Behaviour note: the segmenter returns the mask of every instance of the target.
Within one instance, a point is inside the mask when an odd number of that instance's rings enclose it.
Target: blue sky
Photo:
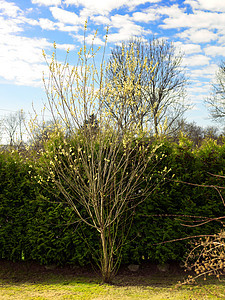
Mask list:
[[[210,85],[213,80],[220,61],[225,58],[225,1],[219,0],[120,0],[0,0],[0,112],[0,118],[11,112],[22,109],[26,112],[32,112],[32,102],[37,110],[42,107],[42,103],[46,101],[42,80],[42,72],[47,70],[42,55],[43,48],[49,56],[53,50],[52,44],[55,40],[57,44],[60,58],[64,56],[68,47],[71,49],[70,57],[82,46],[84,22],[88,20],[87,42],[92,40],[92,34],[97,28],[99,33],[96,39],[96,46],[103,46],[106,27],[109,26],[108,53],[113,46],[122,41],[129,40],[131,36],[142,36],[145,40],[153,36],[163,38],[173,41],[176,47],[185,53],[183,63],[187,68],[187,73],[189,77],[188,94],[187,101],[193,104],[193,110],[186,115],[188,121],[195,121],[198,125],[205,126],[213,124],[208,117],[208,112],[203,102],[210,92]]]

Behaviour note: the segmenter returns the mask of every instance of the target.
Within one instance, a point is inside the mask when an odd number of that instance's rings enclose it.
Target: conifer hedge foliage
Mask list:
[[[122,255],[122,263],[141,263],[144,259],[162,263],[173,260],[182,261],[189,244],[189,239],[168,243],[164,243],[167,241],[184,238],[194,235],[217,233],[223,224],[212,221],[203,226],[193,228],[182,225],[189,215],[197,217],[216,217],[224,215],[224,206],[215,189],[211,188],[205,188],[182,183],[183,182],[207,185],[224,185],[223,181],[209,174],[218,174],[223,175],[225,163],[225,144],[218,145],[214,140],[207,140],[199,147],[193,147],[192,143],[186,138],[180,138],[178,143],[164,141],[160,151],[167,156],[157,165],[160,169],[166,167],[171,170],[163,184],[158,188],[140,205],[134,210],[133,221]],[[57,196],[50,194],[47,190],[43,190],[35,179],[35,168],[31,165],[29,156],[21,153],[3,151],[0,155],[0,258],[14,261],[27,260],[34,260],[42,264],[56,264],[60,265],[71,264],[85,265],[92,261],[92,254],[99,250],[99,241],[94,231],[79,221],[70,208],[62,204]]]

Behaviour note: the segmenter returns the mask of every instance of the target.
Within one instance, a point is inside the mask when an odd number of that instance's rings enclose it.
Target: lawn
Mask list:
[[[159,272],[154,265],[142,266],[139,271],[132,273],[125,266],[117,275],[112,285],[101,284],[101,278],[90,268],[81,268],[77,267],[69,268],[58,268],[54,267],[46,269],[44,266],[40,266],[34,263],[14,263],[2,260],[0,263],[0,299],[36,299],[40,300],[47,299],[144,299],[161,299],[222,299],[225,289],[225,283],[219,282],[213,277],[207,282],[202,281],[195,285],[188,285],[177,288],[175,284],[179,281],[184,279],[185,274],[172,266],[167,272]]]

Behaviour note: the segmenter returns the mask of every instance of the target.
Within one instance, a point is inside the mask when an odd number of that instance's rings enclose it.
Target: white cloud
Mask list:
[[[111,21],[112,27],[119,28],[123,27],[124,26],[131,25],[135,25],[133,21],[132,21],[130,16],[128,14],[124,15],[122,15],[116,14],[111,17]]]
[[[0,49],[1,47],[0,56],[3,57],[9,61],[21,61],[19,60],[29,63],[36,63],[43,62],[42,57],[42,49],[51,47],[51,45],[45,38],[37,39],[33,39],[25,37],[10,35],[4,36],[0,35]]]
[[[67,26],[59,22],[54,23],[47,19],[41,19],[38,21],[34,19],[27,19],[21,11],[13,6],[15,8],[11,12],[7,11],[7,16],[0,12],[0,67],[0,77],[10,82],[18,85],[37,86],[42,86],[42,71],[47,69],[42,56],[42,49],[48,50],[52,48],[52,44],[45,38],[31,38],[22,36],[24,28],[27,24],[32,26],[39,25],[44,29],[52,30],[57,29],[65,31],[66,30],[71,31],[73,26]],[[72,51],[76,46],[66,43],[57,45],[58,49],[67,50],[69,47]],[[3,2],[0,0],[0,8],[1,6]],[[18,11],[17,18],[15,16]]]
[[[199,7],[199,5],[197,1],[195,0],[184,0],[184,4],[189,5],[193,8],[191,9],[195,9]]]
[[[217,39],[218,38],[217,34],[216,34],[209,30],[205,29],[196,29],[193,28],[186,30],[181,33],[177,34],[177,36],[181,38],[188,39],[193,42],[196,43],[205,43],[210,42]]]
[[[50,7],[50,10],[54,18],[64,24],[68,24],[75,25],[84,24],[85,20],[83,17],[79,17],[76,13],[68,11],[65,10],[57,7]]]
[[[203,94],[206,95],[208,94],[211,86],[210,84],[203,84],[202,82],[201,86],[195,85],[191,86],[193,87],[189,87],[187,88],[187,92],[190,94],[194,94],[198,93],[202,95],[201,96],[202,98]]]
[[[205,10],[212,11],[221,12],[225,12],[225,1],[221,0],[188,0],[184,1],[185,4],[189,4],[195,9]]]
[[[25,12],[24,12],[17,6],[13,3],[6,2],[2,0],[0,0],[0,32],[1,34],[16,33],[22,32],[24,30],[23,26],[27,24],[31,25],[32,26],[38,25],[38,21],[34,19],[27,18],[24,16]]]
[[[42,72],[46,69],[45,65],[36,64],[32,64],[25,62],[21,61],[7,61],[3,59],[0,56],[0,63],[2,67],[7,69],[7,72],[1,73],[3,72],[0,72],[0,76],[9,81],[17,85],[21,85],[37,87],[42,86]]]
[[[5,34],[0,33],[0,67],[0,77],[1,77],[17,85],[38,86],[42,86],[42,72],[44,71],[49,72],[42,56],[42,49],[49,50],[47,49],[52,49],[52,44],[47,39],[43,38],[30,38],[17,35],[9,34],[11,33]],[[61,50],[74,49],[76,45],[64,43],[66,44],[57,44],[57,49]]]
[[[134,12],[132,16],[132,20],[134,20],[136,22],[144,23],[148,23],[159,19],[162,12],[162,10],[160,14],[158,9],[149,7],[150,8],[145,8],[144,10],[140,11]]]
[[[48,42],[48,40],[44,38],[30,38],[12,35],[8,34],[7,36],[0,35],[0,49],[1,47],[0,56],[0,77],[4,79],[17,85],[21,85],[37,87],[37,86],[41,87],[43,86],[42,79],[42,72],[45,71],[46,75],[49,71],[46,65],[42,56],[42,49],[49,50],[47,49],[52,49],[52,44]],[[57,44],[57,49],[61,50],[74,49],[76,45],[70,44]]]
[[[23,30],[20,25],[20,22],[18,20],[14,19],[7,19],[7,20],[0,16],[0,34],[5,34],[5,35],[9,33],[17,33],[23,31]]]
[[[162,1],[160,0],[116,0],[118,1],[112,0],[65,0],[65,4],[70,5],[82,6],[82,7],[86,8],[91,12],[89,13],[94,13],[98,14],[107,15],[114,9],[118,9],[125,6],[129,8],[131,10],[135,8],[137,6],[141,4],[150,3],[148,2],[155,3]]]
[[[41,79],[42,77],[41,70],[43,71],[45,67],[43,63],[42,53],[42,49],[51,46],[45,38],[39,39],[32,39],[25,37],[18,36],[7,34],[9,35],[0,35],[0,66],[1,64],[0,72],[0,76],[5,79],[14,82],[15,84],[24,85],[36,86],[41,84]]]
[[[72,50],[76,48],[75,45],[71,44],[57,44],[56,47],[57,45],[57,49],[67,50],[69,50],[67,49]]]
[[[131,37],[136,36],[142,36],[142,35],[151,33],[151,31],[149,30],[144,30],[143,27],[134,23],[129,15],[118,15],[118,14],[111,17],[111,27],[109,28],[115,28],[119,29],[118,32],[114,33],[109,33],[108,41],[111,42],[115,43],[129,40]]]
[[[177,5],[175,5],[171,7],[164,7],[163,9],[159,8],[158,12],[163,15],[164,14],[168,16],[168,18],[165,18],[160,26],[161,27],[165,29],[176,28],[182,28],[187,27],[199,29],[203,28],[210,29],[225,29],[225,25],[224,21],[225,15],[221,13],[212,12],[196,11],[195,10],[194,14],[189,14],[180,9],[179,9]]]
[[[218,44],[224,44],[225,42],[225,30],[218,30]]]
[[[184,14],[184,9],[178,8],[180,7],[176,4],[169,6],[162,6],[157,8],[156,10],[158,14],[162,15],[166,15],[172,17],[177,17]]]
[[[32,4],[36,4],[46,6],[57,6],[61,4],[61,0],[32,0]]]
[[[153,21],[154,21],[160,18],[160,17],[155,10],[151,9],[149,9],[142,12],[134,12],[132,16],[132,20],[137,21],[135,22],[147,23]]]
[[[17,17],[18,13],[23,11],[17,6],[13,3],[7,2],[4,0],[0,0],[0,15],[6,15],[10,17]]]
[[[55,24],[58,30],[65,32],[69,32],[69,33],[73,32],[77,32],[78,31],[80,27],[78,26],[68,26],[64,24],[59,22],[60,23],[57,23]],[[82,27],[83,29],[83,26]]]
[[[85,40],[87,44],[91,45],[93,42],[93,45],[97,45],[104,46],[105,42],[98,37],[96,37],[93,39],[94,36],[90,34],[89,35],[85,37]],[[84,36],[82,35],[73,35],[73,38],[77,40],[81,43],[83,43],[84,39]]]
[[[174,42],[174,46],[178,49],[179,49],[183,52],[188,55],[188,54],[199,53],[202,51],[200,45],[187,43],[188,44],[184,43],[183,43],[179,41],[178,42]]]
[[[42,29],[45,30],[54,30],[56,29],[56,25],[55,22],[52,21],[48,19],[44,18],[40,18],[39,20],[39,24]]]
[[[99,15],[97,16],[94,15],[90,17],[91,20],[95,22],[96,25],[103,25],[101,24],[106,25],[110,25],[111,23],[110,19],[104,16]]]
[[[34,19],[25,18],[26,11],[22,11],[19,7],[12,3],[0,0],[0,67],[0,76],[6,80],[11,81],[16,84],[32,85],[34,86],[40,84],[42,75],[38,70],[44,69],[45,65],[43,65],[42,53],[42,49],[50,46],[47,40],[43,38],[30,38],[19,35],[24,32],[24,26],[31,25],[31,26],[38,25],[38,21]]]
[[[43,30],[57,30],[65,32],[69,32],[69,33],[73,32],[77,32],[79,30],[79,26],[74,26],[66,25],[60,22],[54,22],[48,19],[44,18],[40,18],[38,24]]]
[[[209,65],[210,58],[204,55],[198,54],[200,55],[193,55],[188,57],[184,57],[183,62],[184,65],[188,67],[192,66],[196,66]]]
[[[214,57],[218,55],[225,56],[225,46],[208,46],[204,48],[204,53],[205,51],[206,55],[209,55]]]
[[[218,65],[214,63],[209,64],[211,65],[204,66],[204,68],[199,68],[194,70],[190,70],[190,74],[191,78],[194,78],[198,80],[201,78],[205,78],[211,80],[214,78],[215,74],[215,73],[218,69]]]
[[[36,26],[40,24],[39,23],[37,20],[31,18],[27,18],[23,16],[20,16],[18,19],[19,22],[20,20],[21,24],[28,24],[32,26]]]

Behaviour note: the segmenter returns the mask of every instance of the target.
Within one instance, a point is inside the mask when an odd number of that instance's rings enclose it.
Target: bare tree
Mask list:
[[[204,138],[210,138],[216,140],[219,138],[219,128],[215,126],[206,126],[208,127],[204,128]]]
[[[148,139],[134,138],[129,131],[121,137],[120,130],[111,124],[109,117],[105,112],[102,101],[109,96],[110,90],[105,85],[103,68],[97,69],[90,59],[94,59],[93,44],[88,51],[84,41],[84,47],[78,52],[79,60],[77,65],[73,67],[66,62],[62,65],[56,60],[56,50],[53,54],[52,61],[48,64],[50,73],[49,81],[44,81],[50,110],[54,120],[58,119],[50,140],[45,143],[45,148],[38,153],[41,157],[37,170],[39,171],[38,182],[48,189],[52,186],[52,192],[61,191],[62,201],[69,205],[82,222],[95,229],[100,239],[100,256],[96,261],[101,271],[104,282],[109,282],[119,266],[120,260],[120,250],[124,242],[129,226],[126,225],[131,221],[134,208],[147,197],[167,171],[163,170],[157,177],[157,181],[153,179],[153,170],[160,159],[156,154],[158,146],[149,143]],[[70,132],[67,138],[64,132]],[[144,171],[149,167],[146,175]]]
[[[22,145],[23,143],[23,137],[25,130],[25,125],[24,127],[25,119],[25,113],[21,110],[18,111],[10,114],[5,117],[3,121],[3,125],[4,131],[6,134],[6,136],[9,140],[9,145],[12,146],[16,146],[18,147]]]
[[[167,215],[164,217],[178,217],[182,226],[189,228],[203,227],[203,226],[212,222],[220,224],[221,230],[214,234],[207,234],[191,235],[181,238],[161,242],[160,244],[171,242],[175,242],[189,239],[192,240],[191,246],[188,247],[186,256],[184,260],[184,266],[187,271],[193,271],[183,282],[178,282],[178,286],[186,284],[195,283],[198,278],[203,276],[206,281],[208,276],[215,276],[219,279],[224,276],[225,262],[225,236],[224,223],[225,217],[224,215],[207,217],[208,216],[190,215]],[[222,182],[225,178],[225,176],[207,173],[217,179],[217,183],[208,185],[206,184],[201,184],[186,182],[178,180],[172,180],[175,182],[189,185],[195,187],[207,188],[215,189],[224,207],[225,207],[225,202],[224,197],[225,187]],[[209,290],[209,294],[212,294],[224,300],[225,294],[217,294],[217,291]]]
[[[143,126],[146,120],[150,123],[156,135],[160,134],[160,128],[164,127],[164,132],[168,133],[173,124],[177,119],[182,117],[184,113],[191,106],[184,103],[185,95],[185,88],[187,81],[182,64],[182,54],[177,52],[173,44],[165,40],[153,38],[146,43],[137,39],[123,44],[112,50],[107,69],[107,77],[115,91],[111,99],[105,100],[105,105],[117,122],[121,129],[131,122],[135,122]],[[135,62],[132,69],[128,68],[132,62]],[[131,89],[127,93],[127,85]],[[114,98],[117,98],[116,105]],[[120,89],[124,90],[123,94]]]
[[[195,282],[197,278],[202,277],[206,278],[213,275],[219,279],[224,275],[225,263],[225,239],[224,222],[225,216],[215,217],[196,217],[193,221],[193,216],[185,222],[185,219],[183,225],[189,227],[196,227],[203,226],[211,222],[217,222],[221,224],[221,229],[218,233],[214,234],[203,235],[199,237],[196,235],[194,242],[190,251],[189,250],[185,262],[185,266],[190,272],[190,270],[194,271],[194,275],[189,275],[187,280],[183,284]],[[224,193],[225,188],[222,184],[216,185],[204,185],[192,184],[188,184],[206,188],[214,188],[217,192],[222,202],[225,208]],[[215,177],[220,181],[225,179],[225,177],[221,175],[210,174]],[[224,300],[225,294],[219,295],[214,291],[216,296]]]
[[[211,94],[205,101],[207,105],[212,119],[217,122],[224,121],[225,117],[225,61],[222,61],[220,65],[219,64],[219,69],[216,73],[215,83],[212,84],[212,87]]]
[[[1,142],[3,131],[3,120],[0,120],[0,140]]]
[[[44,148],[44,144],[50,139],[51,135],[55,130],[56,125],[55,121],[51,120],[47,120],[45,121],[43,117],[42,120],[38,120],[38,118],[35,118],[35,120],[31,118],[31,119],[28,123],[28,127],[30,127],[28,130],[29,134],[29,138],[27,142],[31,149],[32,148],[38,151]]]

